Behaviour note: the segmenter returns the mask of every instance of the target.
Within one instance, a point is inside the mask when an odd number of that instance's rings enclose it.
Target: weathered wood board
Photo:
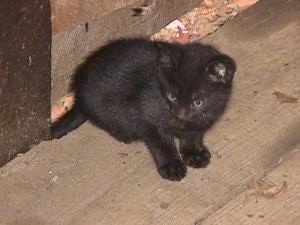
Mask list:
[[[0,223],[6,224],[57,225],[114,225],[118,224],[135,225],[185,225],[194,224],[231,225],[254,224],[297,225],[299,221],[300,204],[299,193],[299,154],[285,161],[285,155],[299,147],[300,121],[300,88],[299,64],[300,50],[300,24],[299,1],[281,0],[264,0],[231,21],[205,41],[218,45],[221,50],[232,55],[237,61],[238,69],[234,82],[234,89],[232,99],[225,115],[207,135],[204,141],[212,152],[212,162],[206,169],[189,169],[187,176],[182,182],[175,183],[160,179],[150,155],[143,144],[135,143],[128,145],[118,142],[102,130],[97,129],[88,123],[59,140],[44,142],[25,154],[12,161],[0,170]],[[249,181],[267,174],[283,161],[281,165],[268,175],[280,185],[285,179],[288,183],[287,193],[272,199],[259,200],[258,204],[251,200],[246,206],[242,205],[242,194],[247,190]],[[252,219],[245,213],[252,214]]]
[[[1,0],[0,3],[0,166],[7,162],[19,153],[27,150],[33,145],[49,137],[50,98],[51,86],[51,34],[50,5],[49,1],[43,0],[29,1],[31,0]]]

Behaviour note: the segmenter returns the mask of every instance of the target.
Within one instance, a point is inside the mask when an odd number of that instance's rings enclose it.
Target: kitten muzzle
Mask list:
[[[181,120],[188,120],[190,117],[190,115],[186,109],[178,109],[180,110],[175,110],[177,111],[173,112],[173,115],[177,118]]]

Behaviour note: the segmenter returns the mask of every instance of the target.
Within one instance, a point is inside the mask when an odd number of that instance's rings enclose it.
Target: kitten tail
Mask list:
[[[65,135],[69,132],[75,129],[85,122],[87,120],[86,119],[82,113],[81,113],[76,105],[76,103],[73,108],[64,115],[56,122],[52,124],[51,125],[51,132],[52,138],[57,139],[58,139]]]

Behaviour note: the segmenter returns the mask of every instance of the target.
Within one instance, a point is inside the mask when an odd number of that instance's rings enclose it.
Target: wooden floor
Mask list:
[[[299,61],[300,53],[300,14],[295,1],[281,0],[267,1],[263,0],[228,23],[216,33],[209,37],[205,41],[216,45],[237,59],[238,71],[235,78],[233,96],[226,113],[216,126],[206,136],[205,141],[212,152],[212,163],[205,169],[189,169],[186,178],[180,183],[169,182],[160,178],[149,154],[141,143],[126,145],[116,141],[104,132],[87,123],[60,140],[50,141],[42,143],[27,153],[16,158],[0,170],[0,224],[61,225],[114,225],[118,224],[135,225],[184,225],[188,224],[223,225],[231,224],[268,225],[296,225],[300,217],[299,175],[300,91]],[[250,180],[264,176],[280,186],[285,180],[288,186],[286,192],[269,199],[259,196],[257,204],[254,197],[244,202]]]

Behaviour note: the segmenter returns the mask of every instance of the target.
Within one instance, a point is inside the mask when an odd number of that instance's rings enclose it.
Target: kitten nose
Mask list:
[[[184,109],[180,109],[176,115],[179,119],[185,119],[186,117],[186,110]]]

